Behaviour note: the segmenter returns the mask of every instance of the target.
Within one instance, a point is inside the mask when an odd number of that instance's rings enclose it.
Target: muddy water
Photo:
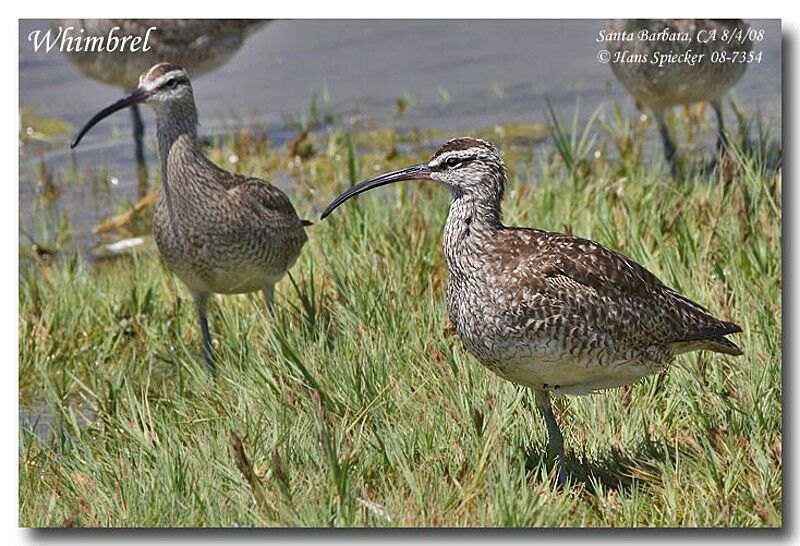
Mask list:
[[[264,124],[272,142],[287,139],[286,117],[307,111],[312,94],[329,97],[327,108],[342,115],[346,123],[371,122],[400,129],[417,127],[456,131],[509,123],[543,122],[544,96],[568,115],[578,99],[586,116],[604,101],[615,98],[632,111],[633,105],[606,65],[598,63],[595,38],[604,21],[274,21],[255,32],[233,58],[215,72],[196,77],[194,88],[204,134],[246,122]],[[47,146],[20,147],[20,189],[21,243],[42,230],[37,219],[43,214],[51,223],[66,214],[77,242],[84,247],[95,242],[90,229],[119,204],[136,200],[137,188],[129,116],[122,112],[95,128],[75,154],[68,151],[66,134]],[[20,21],[20,106],[34,109],[39,115],[64,119],[76,129],[98,109],[121,96],[122,90],[85,78],[60,53],[34,53],[26,38],[31,30],[45,27],[44,21]],[[778,21],[751,21],[752,25],[765,29],[763,63],[751,65],[735,91],[743,105],[780,123],[781,71],[780,25]],[[42,163],[59,189],[60,197],[43,205],[36,200]],[[155,166],[152,113],[145,107],[149,165]],[[396,100],[406,93],[413,100],[403,117],[395,117]],[[68,182],[83,171],[91,173],[83,182]]]

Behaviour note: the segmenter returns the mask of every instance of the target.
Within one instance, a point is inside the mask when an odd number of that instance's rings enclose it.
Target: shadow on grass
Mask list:
[[[577,454],[572,450],[565,454],[568,480],[573,486],[583,483],[586,491],[595,494],[599,494],[598,485],[605,491],[612,490],[616,491],[631,490],[635,487],[647,487],[660,481],[661,468],[665,463],[669,464],[675,459],[675,453],[670,451],[670,444],[665,440],[655,440],[647,437],[635,449],[628,453],[615,446],[611,447],[608,452],[593,458],[585,453]],[[546,445],[524,445],[525,467],[531,479],[538,482],[541,478],[540,469],[544,466],[550,476],[554,471],[552,462],[547,460]]]

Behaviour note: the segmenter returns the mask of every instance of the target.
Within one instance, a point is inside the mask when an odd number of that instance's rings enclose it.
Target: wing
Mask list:
[[[282,227],[289,230],[302,230],[304,225],[298,216],[291,202],[284,192],[272,185],[259,179],[241,177],[236,185],[229,187],[228,192],[229,197],[248,211],[252,217],[258,218],[264,223],[272,227]]]
[[[269,255],[273,263],[279,264],[282,269],[288,268],[297,258],[303,245],[307,240],[304,224],[298,216],[288,197],[280,190],[274,186],[256,178],[247,178],[227,190],[229,200],[235,210],[238,221],[232,219],[228,224],[235,235],[235,240],[242,240],[241,233],[249,233],[245,238],[265,245],[265,234],[268,240]]]
[[[228,196],[240,206],[247,208],[258,216],[266,219],[279,218],[291,224],[292,218],[297,219],[297,214],[291,202],[283,191],[263,180],[225,171],[201,153],[196,153],[194,160],[205,163],[205,168],[196,170],[195,176],[205,176],[210,182],[221,185],[228,192]]]
[[[608,342],[630,346],[654,343],[671,343],[716,338],[742,330],[737,325],[716,319],[704,308],[667,287],[654,275],[628,258],[593,241],[567,235],[526,229],[524,236],[516,230],[507,231],[506,236],[527,241],[517,253],[517,267],[526,270],[528,274],[512,275],[518,285],[513,289],[522,296],[525,308],[517,311],[526,320],[557,316],[574,328],[583,328],[589,338],[601,338]]]

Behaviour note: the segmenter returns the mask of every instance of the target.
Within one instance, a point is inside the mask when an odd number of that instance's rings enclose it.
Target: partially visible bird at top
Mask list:
[[[746,58],[752,47],[752,35],[748,24],[738,19],[631,19],[627,20],[611,20],[606,24],[604,45],[610,53],[610,65],[617,78],[633,96],[638,104],[651,110],[658,126],[665,156],[674,178],[680,175],[677,159],[677,149],[665,120],[667,109],[677,106],[709,101],[717,117],[717,151],[722,152],[728,142],[723,119],[723,97],[742,77],[748,65]],[[687,56],[696,62],[686,62]],[[653,61],[667,58],[663,63]],[[624,39],[623,34],[634,39]]]
[[[93,126],[116,111],[142,103],[149,104],[156,112],[158,149],[161,165],[162,183],[155,204],[152,226],[156,244],[166,264],[188,287],[194,299],[202,333],[204,359],[210,374],[216,377],[216,362],[208,328],[207,305],[211,294],[234,294],[262,291],[269,310],[273,309],[275,285],[295,263],[307,238],[305,227],[311,223],[300,219],[288,197],[276,187],[260,179],[228,172],[218,167],[203,155],[198,145],[197,114],[191,83],[185,70],[174,64],[160,62],[142,74],[137,87],[132,93],[100,111],[87,122],[72,143],[73,149]]]
[[[194,77],[217,68],[231,58],[240,48],[249,35],[268,21],[262,20],[230,19],[64,19],[52,21],[53,30],[73,28],[72,33],[79,33],[83,37],[107,37],[112,28],[119,27],[116,36],[131,36],[148,37],[148,51],[80,51],[65,49],[65,57],[85,75],[104,83],[121,87],[129,94],[137,87],[140,75],[158,62],[169,62],[183,67]],[[144,127],[138,105],[131,106],[135,144],[135,154],[140,176],[140,193],[144,191],[141,185],[148,183],[143,144]]]

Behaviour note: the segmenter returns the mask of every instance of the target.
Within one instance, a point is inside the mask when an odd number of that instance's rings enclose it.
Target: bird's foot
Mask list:
[[[556,489],[562,489],[567,480],[567,474],[566,461],[563,448],[549,444],[547,450],[547,458],[552,464],[550,471],[555,473],[555,483]]]
[[[204,344],[203,350],[204,364],[205,369],[209,376],[215,382],[217,378],[217,360],[210,343],[207,345]]]

